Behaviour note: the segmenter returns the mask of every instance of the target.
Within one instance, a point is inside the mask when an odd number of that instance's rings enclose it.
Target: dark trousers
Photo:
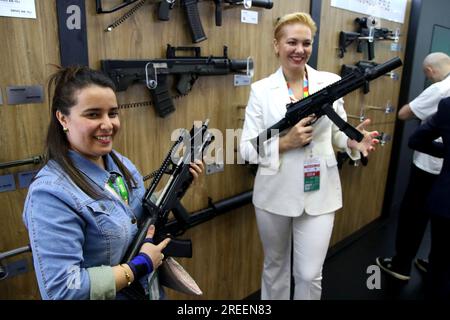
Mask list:
[[[429,218],[426,208],[426,201],[437,176],[429,173],[420,169],[413,164],[407,189],[403,198],[399,214],[396,237],[396,254],[393,260],[395,268],[409,274],[411,270],[411,263],[415,257],[422,240]]]
[[[450,218],[433,215],[431,217],[431,241],[430,264],[430,268],[427,291],[427,298],[432,299],[446,300],[450,302]]]

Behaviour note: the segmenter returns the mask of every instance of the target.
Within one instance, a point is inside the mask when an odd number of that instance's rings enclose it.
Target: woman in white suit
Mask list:
[[[255,180],[253,198],[259,232],[264,251],[264,267],[262,276],[261,299],[289,299],[291,279],[291,241],[293,245],[293,274],[295,282],[294,299],[320,299],[321,293],[322,266],[326,255],[333,226],[335,211],[342,207],[342,199],[341,186],[333,146],[346,151],[352,159],[358,159],[360,154],[367,156],[377,142],[374,138],[378,133],[366,131],[362,128],[370,123],[367,119],[356,128],[365,134],[361,143],[349,139],[325,116],[318,119],[311,117],[303,119],[286,132],[265,142],[263,146],[263,152],[257,153],[251,141],[260,133],[283,118],[286,112],[286,104],[299,100],[340,79],[336,74],[318,71],[307,65],[312,49],[313,38],[316,31],[315,23],[307,13],[292,13],[281,18],[275,27],[273,40],[275,52],[282,66],[273,74],[266,78],[252,84],[250,96],[246,110],[245,121],[240,146],[240,151],[243,158],[252,163],[258,163],[259,167]],[[335,110],[346,121],[346,115],[341,98],[332,105]]]

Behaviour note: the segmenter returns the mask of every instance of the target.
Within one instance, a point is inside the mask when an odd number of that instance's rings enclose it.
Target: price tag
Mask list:
[[[312,158],[304,161],[304,192],[306,192],[315,191],[320,189],[320,163],[319,159],[315,158]]]
[[[241,10],[241,22],[244,23],[254,24],[258,24],[258,12],[249,10]]]
[[[234,75],[234,86],[246,86],[251,84],[251,76],[243,75]]]

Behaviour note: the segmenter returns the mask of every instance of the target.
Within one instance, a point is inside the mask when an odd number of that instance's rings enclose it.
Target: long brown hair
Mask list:
[[[56,116],[56,112],[59,111],[64,115],[68,116],[72,107],[77,104],[77,99],[76,95],[78,91],[92,85],[96,85],[105,88],[110,88],[115,92],[115,85],[107,76],[100,72],[83,66],[73,66],[65,68],[59,67],[59,69],[50,77],[48,85],[48,98],[52,97],[50,107],[51,113],[46,142],[46,161],[53,160],[67,173],[70,178],[81,190],[94,199],[99,199],[102,197],[100,193],[73,164],[68,154],[70,147],[66,134]],[[110,155],[124,176],[130,191],[137,184],[129,171],[112,151]],[[53,88],[53,96],[51,93]]]

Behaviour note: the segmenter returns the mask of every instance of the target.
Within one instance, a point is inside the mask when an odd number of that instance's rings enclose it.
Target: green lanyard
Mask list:
[[[118,189],[118,193],[123,200],[124,202],[128,204],[128,192],[122,177],[121,176],[117,176],[115,180],[115,185],[110,181],[108,181],[109,186],[114,190],[117,192]],[[115,187],[116,186],[117,186],[117,190]]]

